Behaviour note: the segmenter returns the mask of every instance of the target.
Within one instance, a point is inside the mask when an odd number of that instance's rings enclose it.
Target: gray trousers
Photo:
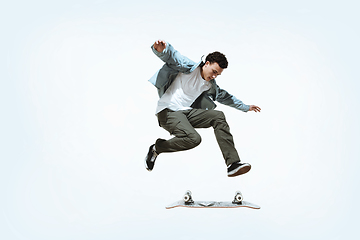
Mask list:
[[[179,111],[174,111],[167,109],[165,109],[157,114],[159,125],[169,132],[174,137],[168,140],[161,139],[157,139],[155,146],[158,153],[182,151],[193,148],[199,145],[201,141],[201,137],[195,129],[196,128],[206,128],[213,127],[216,138],[226,163],[228,165],[234,162],[241,161],[235,148],[233,138],[230,132],[230,129],[226,121],[225,116],[222,111],[212,110],[195,109]]]

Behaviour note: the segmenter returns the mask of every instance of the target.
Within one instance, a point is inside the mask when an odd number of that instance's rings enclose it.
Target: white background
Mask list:
[[[119,1],[93,0],[54,1],[22,1],[3,2],[0,10],[1,42],[0,52],[1,106],[1,188],[0,239],[19,239],[43,240],[71,239],[310,239],[358,239],[359,193],[359,86],[359,4],[354,1],[162,1]],[[163,64],[149,48],[156,39],[165,39],[184,55],[196,61],[203,55],[216,50],[226,54],[230,65],[217,80],[219,85],[246,103],[261,106],[262,113],[246,113],[218,104],[218,109],[225,112],[241,158],[253,166],[248,174],[234,178],[227,178],[225,164],[211,129],[199,129],[203,143],[191,151],[159,155],[153,173],[146,172],[143,161],[149,147],[158,137],[169,138],[169,134],[158,125],[154,114],[158,97],[155,88],[147,81]],[[232,200],[236,190],[242,190],[245,200],[261,205],[261,210],[243,209],[193,209],[181,208],[166,210],[164,206],[181,199],[187,189],[192,191],[194,200]]]

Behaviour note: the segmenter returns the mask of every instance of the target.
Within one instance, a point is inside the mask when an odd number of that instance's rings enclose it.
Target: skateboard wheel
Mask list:
[[[235,197],[233,203],[241,203],[243,199],[242,193],[239,191],[238,190],[235,194]]]
[[[191,195],[192,194],[191,191],[188,190],[188,192],[187,190],[184,196],[184,199],[185,203],[192,203],[193,201]]]
[[[235,201],[241,202],[243,200],[243,196],[241,194],[237,194],[235,198],[237,200]]]

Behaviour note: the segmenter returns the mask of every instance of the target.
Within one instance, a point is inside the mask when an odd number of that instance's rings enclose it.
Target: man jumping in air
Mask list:
[[[148,153],[145,159],[145,166],[148,171],[152,171],[157,157],[161,153],[187,150],[197,146],[201,143],[201,138],[195,128],[206,128],[213,127],[217,141],[226,163],[229,177],[237,176],[248,172],[251,168],[250,164],[241,162],[223,112],[214,110],[216,106],[214,101],[230,106],[245,112],[250,111],[260,112],[260,107],[253,105],[246,105],[241,101],[221,88],[216,84],[215,79],[228,65],[225,55],[219,52],[214,52],[209,54],[204,61],[197,63],[183,56],[168,43],[162,40],[158,40],[151,46],[152,50],[165,64],[149,81],[158,89],[158,93],[160,98],[157,105],[156,114],[158,119],[159,125],[175,137],[168,140],[162,139],[157,139],[155,143],[149,147]]]

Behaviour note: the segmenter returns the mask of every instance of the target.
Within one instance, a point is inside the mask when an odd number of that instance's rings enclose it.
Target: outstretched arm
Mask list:
[[[222,89],[217,85],[216,85],[218,90],[217,95],[215,100],[219,102],[228,106],[233,107],[242,111],[246,112],[251,111],[260,112],[261,110],[261,108],[255,105],[248,105],[244,104],[241,100],[238,99],[234,96],[226,91],[227,90]]]
[[[155,55],[159,57],[160,59],[166,63],[168,67],[172,68],[173,70],[185,73],[189,72],[190,70],[196,63],[188,58],[182,55],[176,50],[172,47],[172,45],[163,40],[158,40],[151,46]]]
[[[215,100],[222,104],[235,108],[242,111],[246,112],[250,110],[250,105],[248,105],[244,104],[241,100],[237,99],[236,97],[225,90],[220,88],[217,84],[217,94]]]

